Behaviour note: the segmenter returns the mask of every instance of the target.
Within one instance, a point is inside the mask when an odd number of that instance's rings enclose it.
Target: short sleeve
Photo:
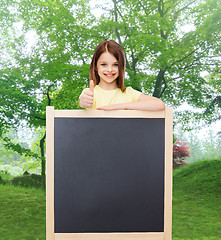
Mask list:
[[[131,87],[127,87],[126,89],[126,93],[131,96],[131,98],[133,102],[138,101],[139,98],[142,94],[142,92],[135,90]]]

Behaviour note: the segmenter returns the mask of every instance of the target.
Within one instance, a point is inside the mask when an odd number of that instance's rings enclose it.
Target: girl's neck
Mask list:
[[[100,81],[98,85],[100,86],[98,87],[100,87],[104,90],[114,90],[118,88],[117,83],[115,82],[111,84],[104,84],[104,83]]]

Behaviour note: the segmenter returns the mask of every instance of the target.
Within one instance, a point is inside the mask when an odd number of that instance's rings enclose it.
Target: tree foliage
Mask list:
[[[2,26],[4,38],[8,40],[7,52],[13,60],[10,67],[5,66],[1,71],[2,90],[0,94],[5,96],[6,101],[10,102],[10,107],[6,110],[2,110],[3,114],[7,114],[5,123],[9,121],[10,117],[15,118],[13,111],[24,118],[28,116],[30,122],[37,126],[45,116],[45,105],[55,105],[59,108],[77,108],[78,97],[80,92],[88,83],[88,68],[95,46],[104,39],[112,39],[118,41],[125,50],[127,61],[126,67],[127,71],[127,77],[126,84],[146,93],[162,99],[175,108],[185,102],[199,108],[207,108],[206,115],[213,115],[216,119],[218,114],[214,114],[220,107],[219,95],[220,93],[214,85],[214,72],[216,72],[217,84],[220,79],[219,65],[221,21],[220,16],[220,0],[171,0],[167,1],[163,0],[154,1],[146,0],[123,1],[112,0],[102,3],[97,6],[98,11],[105,12],[99,17],[95,17],[91,12],[89,0],[79,1],[43,0],[29,1],[5,1],[1,2],[2,16],[2,22],[7,23]],[[31,32],[35,33],[36,39],[35,45],[27,51],[28,46],[27,35]],[[16,32],[15,27],[18,23],[22,24],[22,30]],[[204,71],[208,73],[206,78],[201,75]],[[10,37],[8,28],[14,35]],[[5,106],[6,102],[2,101],[1,106]],[[9,92],[15,95],[13,97],[9,96]]]
[[[31,126],[37,127],[45,125],[45,106],[52,105],[59,109],[78,109],[78,98],[83,88],[88,87],[88,69],[95,46],[104,39],[115,40],[121,44],[126,54],[126,85],[130,85],[136,89],[159,98],[175,108],[186,102],[195,107],[203,109],[203,112],[198,114],[182,113],[176,116],[177,121],[190,120],[203,118],[211,121],[220,117],[220,58],[221,20],[220,16],[221,8],[220,0],[112,0],[100,2],[96,9],[100,14],[99,18],[93,14],[88,0],[45,0],[3,0],[0,4],[0,29],[2,37],[0,41],[0,54],[1,58],[0,77],[0,135],[11,126],[17,127],[22,120],[26,120]],[[33,44],[28,40],[31,35],[35,37]]]
[[[207,111],[200,115],[200,117],[215,119],[219,118],[220,105],[217,103],[220,93],[214,85],[209,76],[216,71],[220,82],[220,73],[217,72],[220,61],[221,18],[220,16],[221,6],[220,1],[215,0],[211,1],[201,1],[193,0],[181,1],[177,0],[165,1],[166,0],[152,1],[148,0],[142,1],[137,0],[133,1],[122,1],[112,0],[113,7],[109,9],[109,14],[105,13],[101,18],[103,28],[109,30],[112,37],[118,40],[125,49],[127,56],[127,67],[130,80],[127,81],[134,87],[161,99],[174,107],[178,106],[185,102],[197,108],[210,108],[211,103],[214,107],[214,111]],[[206,71],[209,77],[203,77],[202,73]]]

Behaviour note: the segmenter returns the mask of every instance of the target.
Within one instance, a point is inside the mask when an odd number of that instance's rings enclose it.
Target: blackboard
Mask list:
[[[57,234],[92,233],[129,233],[163,233],[165,230],[165,183],[165,153],[166,149],[165,124],[165,117],[126,117],[122,116],[116,117],[102,116],[90,117],[87,112],[87,117],[69,117],[61,115],[53,117],[53,144],[54,148],[53,183],[53,206],[54,210],[53,223],[53,234]]]

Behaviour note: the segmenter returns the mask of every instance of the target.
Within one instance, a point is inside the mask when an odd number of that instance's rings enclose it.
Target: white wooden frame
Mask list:
[[[172,240],[172,166],[172,158],[173,136],[173,110],[171,107],[167,107],[164,111],[147,111],[127,110],[109,111],[87,110],[54,110],[54,107],[47,107],[46,111],[47,115],[46,120],[46,239],[49,240],[121,240]],[[165,171],[164,203],[164,232],[149,232],[113,233],[54,233],[54,117],[59,118],[76,118],[80,117],[91,118],[119,118],[123,117],[134,118],[165,118]]]

